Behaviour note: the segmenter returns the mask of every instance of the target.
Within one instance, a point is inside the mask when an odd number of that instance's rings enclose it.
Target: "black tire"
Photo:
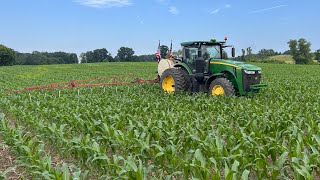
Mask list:
[[[177,68],[181,73],[183,76],[184,77],[186,86],[185,87],[185,91],[188,91],[190,89],[190,85],[191,81],[190,76],[186,69],[182,68]]]
[[[210,85],[209,92],[212,95],[216,95],[231,96],[235,95],[235,90],[233,84],[226,78],[218,78],[214,80],[213,80]]]
[[[186,88],[186,82],[181,70],[174,68],[169,68],[171,69],[166,69],[161,76],[160,81],[160,86],[162,91],[164,92],[173,93],[171,92],[178,93],[184,91]]]

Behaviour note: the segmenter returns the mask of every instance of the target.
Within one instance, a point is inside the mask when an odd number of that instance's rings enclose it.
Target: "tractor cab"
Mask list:
[[[204,63],[204,73],[209,73],[209,64],[211,59],[228,59],[228,54],[225,50],[225,48],[230,47],[232,47],[232,51],[231,52],[233,58],[235,55],[235,48],[233,48],[233,47],[229,45],[225,45],[225,41],[218,42],[214,39],[213,39],[209,41],[197,41],[185,42],[181,43],[183,54],[182,62],[186,63],[194,72],[196,69],[196,61],[199,57],[200,58],[204,60],[203,65]]]

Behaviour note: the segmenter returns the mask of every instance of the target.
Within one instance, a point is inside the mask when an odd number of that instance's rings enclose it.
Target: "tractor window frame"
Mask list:
[[[222,55],[223,49],[221,45],[204,45],[200,48],[202,48],[203,56],[205,60],[216,59],[222,59]],[[218,53],[214,53],[219,55],[217,56],[218,55],[213,55],[209,53],[211,52],[208,52],[208,48],[210,48],[210,47],[215,49]],[[210,55],[207,56],[209,56],[207,59],[205,54],[207,53]]]
[[[183,62],[187,64],[189,66],[191,70],[194,70],[195,68],[195,61],[198,57],[198,48],[196,47],[184,47],[183,50]],[[188,55],[189,53],[189,57],[188,59],[186,55],[187,53],[187,51],[189,51]],[[190,52],[191,50],[194,52]]]

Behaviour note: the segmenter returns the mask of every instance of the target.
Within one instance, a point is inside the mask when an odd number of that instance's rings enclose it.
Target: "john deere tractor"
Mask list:
[[[161,59],[158,65],[158,74],[160,78],[160,85],[162,90],[169,93],[185,91],[197,92],[202,91],[207,92],[213,95],[222,95],[226,96],[239,95],[246,95],[258,92],[267,85],[260,84],[261,78],[261,68],[259,67],[241,62],[231,60],[227,60],[227,54],[225,50],[226,48],[231,47],[231,51],[232,57],[235,57],[235,47],[226,44],[226,40],[219,42],[214,39],[207,41],[193,41],[181,43],[183,53],[183,57],[177,58]]]

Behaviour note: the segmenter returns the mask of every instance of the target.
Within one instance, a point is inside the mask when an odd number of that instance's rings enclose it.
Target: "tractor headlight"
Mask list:
[[[252,75],[256,73],[254,72],[256,71],[244,70],[245,73],[248,74]]]
[[[260,70],[259,69],[258,74],[261,74],[262,71]]]

